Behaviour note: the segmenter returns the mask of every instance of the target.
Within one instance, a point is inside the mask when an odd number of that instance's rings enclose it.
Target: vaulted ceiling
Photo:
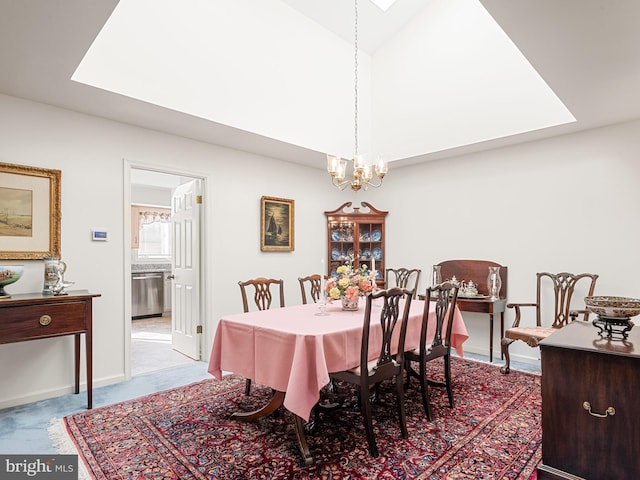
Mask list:
[[[640,96],[637,91],[640,80],[640,30],[636,27],[640,14],[640,1],[629,0],[480,0],[482,4],[576,119],[575,122],[436,152],[429,152],[398,162],[407,164],[541,138],[640,118]],[[317,162],[323,153],[247,131],[72,81],[71,77],[118,2],[114,0],[0,0],[0,93],[15,96],[143,127],[296,162],[322,167],[323,162]],[[361,32],[360,47],[370,55],[399,33],[424,7],[428,0],[400,0],[384,14],[365,0],[360,0],[360,22],[371,27]],[[282,0],[288,5],[348,41],[353,37],[353,4],[344,0]]]

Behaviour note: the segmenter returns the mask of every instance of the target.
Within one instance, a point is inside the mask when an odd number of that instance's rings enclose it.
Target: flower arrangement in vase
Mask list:
[[[375,287],[375,271],[369,270],[366,264],[362,264],[355,270],[353,266],[353,259],[351,258],[348,262],[340,266],[336,270],[337,276],[330,277],[326,283],[325,290],[329,298],[334,299],[341,299],[343,310],[358,310],[359,298],[373,291]]]

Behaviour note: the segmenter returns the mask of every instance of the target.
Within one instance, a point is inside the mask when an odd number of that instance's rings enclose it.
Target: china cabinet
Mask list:
[[[385,219],[388,212],[379,210],[366,202],[361,202],[361,207],[352,207],[352,202],[347,202],[335,210],[325,212],[328,228],[328,269],[327,274],[336,276],[336,268],[353,258],[353,268],[358,268],[362,263],[366,263],[369,268],[374,268],[377,273],[376,282],[380,287],[384,286],[385,258]]]

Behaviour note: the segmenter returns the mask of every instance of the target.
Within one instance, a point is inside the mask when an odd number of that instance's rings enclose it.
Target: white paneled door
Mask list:
[[[196,179],[180,185],[172,193],[172,233],[173,257],[172,272],[173,276],[172,295],[172,344],[174,349],[196,360],[200,360],[200,335],[197,328],[201,325],[199,289],[200,275],[200,228],[201,206],[200,195],[201,181]]]

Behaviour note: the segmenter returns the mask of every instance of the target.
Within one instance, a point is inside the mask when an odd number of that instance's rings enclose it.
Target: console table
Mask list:
[[[92,409],[92,299],[102,295],[92,294],[83,290],[69,291],[67,295],[53,296],[39,293],[13,294],[10,298],[0,299],[0,344],[5,344],[68,335],[75,335],[75,393],[79,394],[80,382],[80,335],[85,333],[86,366],[88,409]]]
[[[481,260],[448,260],[440,263],[441,275],[443,281],[451,279],[455,276],[460,281],[472,281],[477,284],[478,292],[479,295],[488,295],[487,284],[487,279],[489,271],[488,267],[493,266],[500,267],[500,275],[502,283],[498,300],[491,300],[488,298],[481,298],[475,299],[458,297],[458,310],[465,311],[483,313],[489,314],[490,328],[489,337],[490,361],[493,362],[493,347],[494,313],[500,313],[500,338],[504,337],[504,314],[506,306],[507,286],[507,275],[508,271],[506,267],[494,262]]]
[[[616,480],[637,479],[640,471],[640,457],[637,450],[640,443],[640,417],[638,413],[640,358],[640,326],[636,324],[626,340],[601,338],[591,322],[574,321],[540,342],[542,373],[542,462],[538,467],[537,480],[563,479]]]

